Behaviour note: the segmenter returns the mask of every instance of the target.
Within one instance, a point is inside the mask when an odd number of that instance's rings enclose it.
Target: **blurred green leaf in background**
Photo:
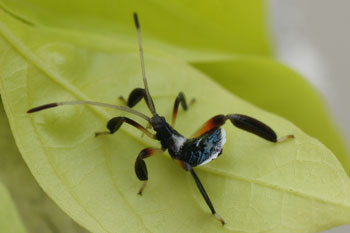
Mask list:
[[[5,186],[1,183],[0,184],[0,228],[2,232],[13,233],[26,233],[25,227],[24,226],[16,210],[16,208]]]
[[[50,197],[72,218],[92,232],[280,232],[316,232],[350,222],[350,183],[344,168],[349,172],[349,160],[343,143],[318,93],[298,74],[274,60],[267,29],[265,1],[222,1],[218,4],[211,1],[85,1],[1,0],[0,5],[0,50],[3,56],[0,62],[0,91],[17,145],[36,180]],[[127,96],[134,87],[142,87],[136,35],[131,16],[135,10],[140,14],[145,49],[146,67],[151,91],[158,111],[169,119],[174,99],[179,91],[184,91],[188,98],[197,98],[197,103],[186,113],[180,113],[176,128],[188,136],[213,114],[235,112],[251,115],[269,124],[281,135],[294,133],[297,140],[279,145],[272,145],[227,125],[228,141],[221,158],[197,170],[218,211],[229,223],[223,228],[213,219],[190,177],[165,156],[148,160],[150,183],[141,199],[135,193],[140,184],[133,171],[133,162],[140,150],[155,143],[140,137],[139,132],[124,126],[119,133],[110,137],[94,138],[93,132],[103,130],[108,119],[118,113],[87,107],[66,107],[29,116],[24,112],[32,107],[54,101],[78,99],[103,101],[118,104],[119,95]],[[5,129],[3,145],[5,153],[0,158],[3,162],[2,179],[9,188],[28,229],[33,231],[83,232],[41,192],[14,148],[10,133]],[[308,136],[288,121],[253,106],[235,95],[251,102],[264,109],[278,114],[293,122],[307,133],[322,141],[337,156],[343,167],[329,150],[316,140]],[[145,106],[141,104],[136,109],[146,112]],[[27,219],[28,212],[36,213]],[[19,184],[14,186],[12,180]]]

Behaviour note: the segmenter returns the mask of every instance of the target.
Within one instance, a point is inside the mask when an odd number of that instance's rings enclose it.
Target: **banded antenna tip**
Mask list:
[[[28,110],[27,112],[28,114],[31,113],[39,111],[50,108],[55,107],[56,107],[60,104],[56,103],[49,103],[51,104],[47,104],[36,107],[33,108]]]
[[[137,13],[135,11],[133,15],[134,16],[134,20],[136,28],[139,29],[140,27],[140,26]]]

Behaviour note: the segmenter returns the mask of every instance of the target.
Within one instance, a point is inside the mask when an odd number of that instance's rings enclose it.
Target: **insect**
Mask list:
[[[203,165],[207,163],[221,155],[226,139],[226,134],[224,129],[220,128],[229,119],[234,126],[254,134],[271,142],[278,143],[295,137],[291,134],[278,139],[275,132],[267,125],[251,117],[239,114],[217,115],[208,120],[189,140],[174,129],[174,126],[177,116],[178,109],[180,104],[184,110],[189,109],[184,95],[181,91],[175,100],[172,117],[172,124],[167,123],[164,117],[157,114],[156,109],[149,91],[146,76],[144,63],[143,50],[141,42],[141,35],[140,26],[137,14],[134,12],[134,20],[137,31],[142,73],[144,88],[135,88],[130,94],[127,100],[123,99],[126,106],[121,106],[104,103],[89,101],[72,101],[51,103],[32,108],[26,112],[31,113],[54,107],[65,105],[78,105],[82,104],[100,106],[119,110],[133,114],[146,120],[155,132],[155,134],[135,121],[127,117],[121,116],[115,117],[109,120],[107,124],[108,131],[102,132],[97,132],[96,136],[112,134],[116,133],[123,123],[128,124],[138,129],[151,138],[160,141],[161,148],[146,148],[141,151],[137,157],[135,163],[135,171],[137,176],[143,183],[138,193],[142,195],[148,180],[148,174],[145,159],[157,153],[161,152],[168,151],[172,159],[176,160],[181,167],[191,173],[199,190],[212,213],[224,226],[225,222],[217,213],[205,189],[195,171],[194,167]],[[131,108],[144,99],[153,117],[149,117],[142,113]]]

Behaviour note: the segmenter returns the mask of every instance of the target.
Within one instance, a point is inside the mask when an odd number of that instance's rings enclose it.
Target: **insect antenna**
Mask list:
[[[144,114],[125,106],[121,106],[104,103],[99,102],[87,101],[64,101],[66,102],[61,102],[51,103],[32,108],[33,109],[28,110],[27,113],[32,113],[51,108],[64,105],[92,105],[110,108],[119,110],[133,114],[138,116],[144,119],[149,122],[150,122],[150,118]]]
[[[147,102],[151,111],[154,116],[156,113],[155,107],[153,101],[149,92],[148,85],[146,77],[144,61],[143,50],[141,41],[141,37],[140,24],[139,22],[137,13],[134,13],[133,16],[134,16],[134,20],[138,35],[139,52],[140,54],[141,64],[143,80],[145,89]]]

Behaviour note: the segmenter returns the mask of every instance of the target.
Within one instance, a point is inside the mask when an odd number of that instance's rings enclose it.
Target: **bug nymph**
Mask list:
[[[223,147],[226,141],[226,135],[225,130],[221,127],[228,119],[235,126],[246,131],[254,134],[264,139],[274,143],[282,142],[295,137],[291,134],[278,139],[275,132],[267,125],[251,117],[239,114],[217,115],[208,120],[189,140],[174,129],[176,119],[178,110],[180,103],[184,110],[189,109],[184,95],[181,91],[176,98],[173,106],[172,123],[168,124],[165,118],[157,114],[152,98],[149,91],[146,76],[141,38],[140,26],[136,12],[134,14],[134,19],[137,32],[144,88],[135,88],[130,94],[127,100],[122,97],[119,98],[125,103],[125,106],[120,106],[97,102],[89,101],[71,101],[51,103],[43,105],[31,109],[26,113],[31,113],[63,105],[76,105],[85,104],[111,108],[130,113],[146,120],[152,127],[155,132],[155,134],[135,121],[127,117],[121,116],[115,117],[109,120],[107,124],[108,131],[96,132],[95,136],[115,134],[124,122],[138,129],[151,138],[160,141],[161,148],[146,148],[141,151],[137,157],[135,163],[135,172],[139,180],[144,181],[138,193],[141,195],[145,188],[148,180],[148,171],[144,160],[154,154],[168,150],[171,157],[178,162],[181,167],[190,172],[195,181],[198,188],[213,215],[224,225],[225,221],[217,213],[203,185],[194,170],[194,167],[203,165],[218,157],[222,152]],[[144,99],[153,117],[149,117],[142,113],[131,108]]]

